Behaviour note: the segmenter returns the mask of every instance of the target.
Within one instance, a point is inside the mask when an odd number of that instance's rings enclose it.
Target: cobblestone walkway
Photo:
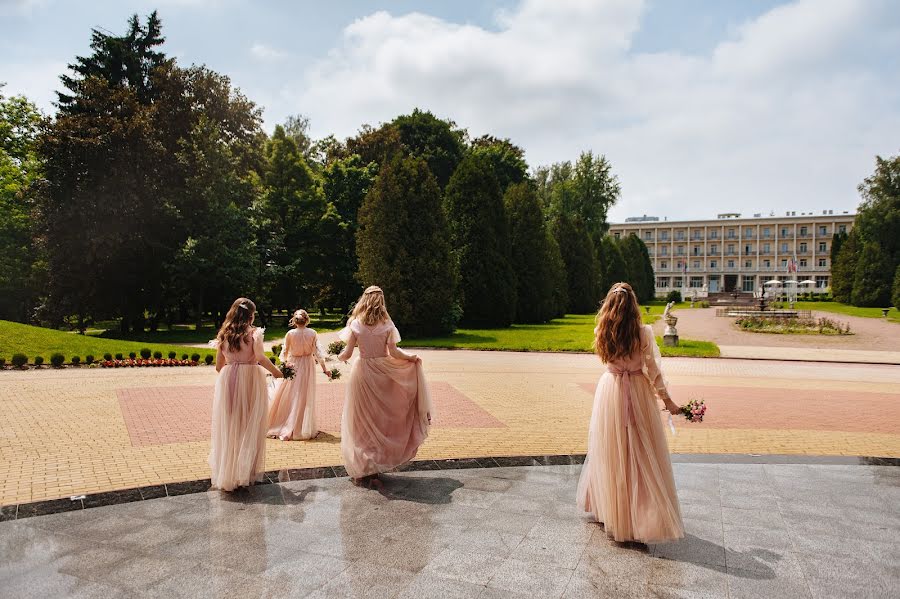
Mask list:
[[[215,372],[211,367],[118,370],[76,369],[0,373],[3,414],[0,425],[0,506],[78,495],[207,478],[209,415]],[[674,453],[806,454],[900,457],[900,370],[899,366],[673,358],[663,361],[677,401],[703,397],[710,409],[702,425],[676,421],[677,433],[669,439]],[[418,456],[423,459],[487,456],[583,454],[594,387],[603,367],[592,355],[451,351],[421,351],[438,407],[434,429]],[[340,464],[339,425],[343,382],[327,383],[324,378],[319,390],[321,436],[310,442],[267,441],[267,470]]]

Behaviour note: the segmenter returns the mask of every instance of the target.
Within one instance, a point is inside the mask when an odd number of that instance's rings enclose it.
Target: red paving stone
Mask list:
[[[676,424],[721,429],[750,429],[858,432],[900,434],[900,402],[895,394],[840,390],[763,387],[735,387],[700,385],[669,385],[672,396],[684,402],[693,399],[702,399],[709,407],[702,423],[690,423],[681,419],[675,419]],[[597,385],[583,382],[578,386],[592,396]]]
[[[120,407],[132,445],[136,447],[209,440],[213,390],[213,386],[161,386],[120,389],[116,391]],[[443,382],[429,383],[436,414],[433,426],[440,428],[502,428],[506,426],[451,385]],[[325,383],[317,386],[318,427],[321,431],[339,433],[346,385],[339,383]]]

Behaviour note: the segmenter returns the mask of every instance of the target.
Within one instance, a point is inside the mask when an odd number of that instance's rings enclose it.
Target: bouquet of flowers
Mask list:
[[[704,400],[699,400],[693,399],[681,407],[681,413],[689,422],[702,422],[704,416],[706,411]]]
[[[330,380],[333,381],[339,379],[341,376],[341,372],[339,369],[335,368],[331,370],[330,371]]]
[[[295,369],[287,364],[283,363],[279,368],[283,375],[284,379],[290,379],[294,378],[295,374]]]

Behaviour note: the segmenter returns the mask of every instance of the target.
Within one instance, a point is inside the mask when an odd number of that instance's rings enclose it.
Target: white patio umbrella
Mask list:
[[[781,281],[772,279],[774,280],[765,281],[764,285],[781,285],[782,283]]]
[[[801,280],[800,285],[815,285],[816,283],[816,281],[815,280],[808,279],[806,280],[802,281]]]

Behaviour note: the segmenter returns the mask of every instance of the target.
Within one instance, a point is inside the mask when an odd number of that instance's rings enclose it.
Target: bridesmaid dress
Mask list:
[[[360,358],[353,364],[348,382],[341,429],[341,449],[347,472],[353,478],[359,478],[393,469],[413,459],[419,447],[428,436],[433,410],[421,362],[404,359],[402,350],[394,349],[394,357],[388,346],[400,342],[400,334],[391,320],[372,326],[353,320],[341,333],[341,338],[348,344],[340,358],[346,360],[351,356],[355,347],[359,348]]]
[[[294,368],[295,376],[291,379],[277,381],[273,400],[270,407],[267,436],[286,440],[307,440],[316,436],[318,432],[316,421],[316,384],[315,377],[316,363],[323,363],[323,358],[318,347],[316,332],[312,329],[298,328],[287,333],[280,358],[282,362]]]
[[[608,535],[618,542],[633,541],[652,543],[674,540],[684,537],[683,524],[667,445],[657,400],[668,397],[667,382],[661,369],[661,357],[650,326],[643,325],[640,334],[640,350],[623,359],[609,363],[597,386],[589,429],[587,457],[583,466],[577,492],[578,506],[604,524]]]
[[[259,365],[259,361],[267,359],[263,347],[264,328],[251,328],[250,337],[236,352],[226,346],[221,348],[226,361],[216,380],[211,427],[211,451],[209,457],[212,487],[227,491],[261,481],[264,471],[268,399],[265,370]]]

